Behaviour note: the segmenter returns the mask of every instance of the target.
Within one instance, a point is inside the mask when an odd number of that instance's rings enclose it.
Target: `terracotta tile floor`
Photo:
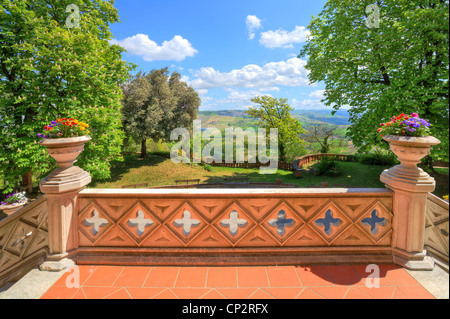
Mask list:
[[[166,267],[78,266],[64,274],[42,297],[42,299],[188,299],[370,299],[434,299],[434,297],[403,269],[394,265],[380,265],[379,288],[368,288],[366,282],[373,282],[364,265],[346,265],[328,266],[301,266],[211,267]]]

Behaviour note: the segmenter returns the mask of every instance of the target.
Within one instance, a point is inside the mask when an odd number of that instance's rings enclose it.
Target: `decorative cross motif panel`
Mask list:
[[[154,223],[153,220],[144,218],[144,214],[140,209],[137,213],[137,218],[128,220],[128,224],[131,226],[137,226],[137,228],[136,230],[138,235],[140,236],[144,233],[145,229],[145,227],[151,226]]]
[[[294,219],[286,219],[286,214],[284,210],[280,210],[278,214],[278,218],[276,219],[272,219],[268,221],[268,224],[273,227],[277,227],[277,233],[282,237],[285,233],[285,226],[291,226],[295,223]]]
[[[108,224],[108,221],[105,219],[99,217],[99,214],[97,210],[95,209],[91,218],[86,218],[83,222],[85,226],[92,226],[91,231],[93,235],[97,235],[99,231],[99,228]]]
[[[333,212],[329,209],[328,209],[325,214],[325,218],[321,218],[316,220],[315,222],[317,226],[324,227],[324,232],[328,235],[330,235],[332,231],[332,226],[337,226],[341,225],[342,221],[341,219],[337,218],[333,218]]]
[[[247,225],[247,220],[238,218],[238,212],[234,210],[230,213],[230,217],[229,219],[225,219],[220,222],[222,226],[227,227],[229,227],[230,234],[233,236],[237,235],[238,227],[243,227]]]
[[[374,209],[371,214],[371,217],[369,218],[364,218],[361,222],[363,225],[370,226],[370,230],[372,234],[376,235],[378,232],[379,231],[378,226],[385,226],[387,223],[386,218],[380,218],[376,209]]]
[[[187,236],[191,233],[191,227],[195,227],[199,225],[200,221],[196,219],[191,219],[191,213],[187,210],[185,210],[183,214],[183,218],[182,219],[178,219],[174,221],[174,225],[177,227],[183,227],[183,233],[186,237]]]

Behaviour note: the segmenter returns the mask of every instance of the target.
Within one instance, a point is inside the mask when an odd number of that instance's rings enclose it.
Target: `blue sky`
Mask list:
[[[323,96],[324,85],[320,83],[312,85],[308,81],[305,60],[296,58],[308,34],[307,28],[312,16],[317,16],[325,5],[326,0],[280,0],[276,1],[258,0],[228,0],[224,1],[210,0],[116,0],[115,6],[118,10],[121,22],[110,26],[114,37],[112,42],[127,48],[127,52],[122,55],[124,59],[137,65],[137,70],[150,71],[168,66],[170,70],[179,72],[187,83],[199,92],[202,102],[200,110],[246,109],[251,103],[250,99],[257,95],[269,94],[278,98],[288,98],[290,105],[298,109],[310,109],[325,108],[320,101]]]

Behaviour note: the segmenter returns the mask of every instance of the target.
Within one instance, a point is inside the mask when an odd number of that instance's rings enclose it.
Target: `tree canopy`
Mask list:
[[[135,141],[141,143],[141,157],[145,157],[147,152],[146,145],[147,139],[170,141],[170,132],[177,127],[192,129],[193,122],[197,117],[198,109],[201,103],[200,97],[196,91],[181,80],[181,75],[177,72],[173,72],[170,76],[168,68],[158,69],[148,73],[140,72],[133,76],[131,80],[123,85],[122,88],[124,94],[122,111],[124,131]]]
[[[120,153],[123,135],[121,128],[120,111],[121,91],[119,85],[127,79],[132,66],[122,60],[121,54],[124,50],[116,45],[110,45],[111,33],[108,26],[119,21],[118,11],[113,7],[114,0],[26,0],[16,1],[0,0],[0,187],[5,193],[11,191],[20,180],[22,174],[33,170],[35,174],[47,174],[55,162],[49,157],[46,150],[38,144],[37,134],[42,132],[44,126],[57,118],[69,116],[90,124],[93,140],[85,146],[85,150],[80,156],[77,164],[89,172],[95,179],[109,178],[110,161],[121,157]]]
[[[297,157],[306,154],[306,150],[305,147],[307,143],[299,137],[299,134],[303,133],[304,131],[299,121],[291,116],[290,112],[294,110],[287,102],[289,101],[284,98],[274,98],[268,95],[254,97],[251,101],[259,105],[249,107],[246,113],[259,120],[258,126],[267,130],[274,128],[278,128],[278,148],[279,160],[288,162],[291,161]]]
[[[433,147],[432,154],[433,158],[448,161],[449,139],[449,19],[449,2],[442,0],[400,0],[366,1],[328,0],[323,10],[317,17],[313,17],[309,27],[311,34],[299,57],[307,57],[308,61],[306,67],[310,71],[309,78],[312,83],[324,82],[326,86],[324,103],[337,110],[343,107],[349,107],[350,120],[352,124],[348,132],[354,144],[364,150],[380,143],[381,137],[376,133],[380,123],[388,121],[392,116],[406,113],[418,112],[422,118],[428,119],[432,125],[432,134],[442,141],[441,145]],[[375,3],[378,10],[374,10]]]

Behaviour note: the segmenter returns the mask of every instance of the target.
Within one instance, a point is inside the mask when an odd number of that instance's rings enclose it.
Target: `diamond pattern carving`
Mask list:
[[[48,234],[47,229],[48,203],[46,197],[42,197],[22,208],[20,215],[11,215],[8,219],[2,220],[2,225],[0,228],[0,272],[2,276],[6,274],[11,270],[17,269],[22,262],[24,266],[28,262],[27,257],[33,254],[45,254],[46,247],[48,247]]]
[[[162,247],[170,248],[189,247],[195,248],[258,247],[300,247],[351,246],[385,245],[390,243],[389,235],[392,231],[392,214],[381,199],[369,198],[339,198],[335,199],[315,198],[248,198],[230,199],[198,198],[183,200],[179,198],[152,199],[146,198],[139,200],[128,198],[123,206],[119,200],[109,203],[107,208],[103,208],[94,200],[89,203],[79,215],[81,246]],[[111,216],[110,211],[113,206],[118,208],[114,211],[115,217]]]
[[[281,246],[278,238],[274,240],[273,236],[268,233],[265,229],[260,226],[256,226],[245,235],[239,242],[235,247],[268,247]]]
[[[179,247],[184,245],[185,243],[176,235],[165,225],[160,225],[145,238],[140,244],[141,247]]]
[[[243,235],[249,231],[255,225],[255,221],[247,211],[238,203],[234,201],[217,217],[213,225],[234,245],[241,239]]]
[[[30,225],[20,221],[16,224],[15,231],[14,229],[13,234],[6,245],[5,249],[12,253],[16,254],[18,256],[22,256],[29,244],[31,242],[32,236],[36,230],[35,228]]]
[[[279,203],[279,199],[269,198],[259,198],[255,199],[247,198],[239,200],[239,204],[250,214],[253,216],[256,221],[260,221]]]
[[[92,201],[79,215],[79,228],[82,233],[93,243],[105,233],[113,224],[113,220],[109,216],[101,207],[96,201]]]
[[[202,216],[190,203],[186,201],[173,212],[164,224],[171,230],[185,243],[187,243],[191,240],[208,224]]]
[[[271,210],[263,220],[261,224],[267,230],[282,244],[293,233],[300,227],[305,223],[295,210],[285,201],[281,201],[278,205]]]
[[[330,243],[343,231],[351,224],[350,220],[345,214],[333,201],[329,201],[324,207],[319,210],[317,214],[313,217],[311,219],[308,224],[317,231],[317,233],[329,243]]]
[[[289,237],[283,245],[285,247],[313,247],[328,246],[328,242],[321,236],[319,236],[315,230],[308,224],[306,224],[301,227]]]
[[[222,247],[220,248],[227,247],[232,247],[231,243],[216,229],[213,226],[209,225],[197,236],[189,243],[189,247]]]
[[[118,222],[118,225],[123,229],[138,243],[144,240],[160,223],[159,219],[153,213],[149,208],[140,201],[137,201],[123,216]]]
[[[380,202],[376,201],[365,211],[360,215],[356,222],[356,223],[375,243],[379,241],[387,232],[391,230],[392,226],[392,215],[384,205]]]

